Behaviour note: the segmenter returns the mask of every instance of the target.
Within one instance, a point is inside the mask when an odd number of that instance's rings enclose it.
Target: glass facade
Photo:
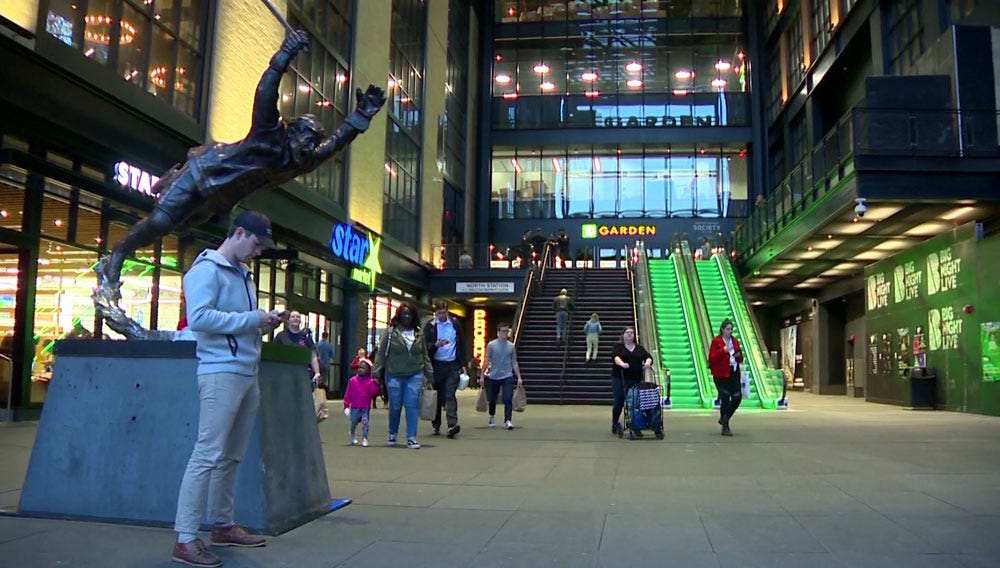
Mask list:
[[[744,214],[748,191],[746,150],[734,147],[699,147],[688,145],[648,146],[626,150],[591,148],[519,148],[511,150],[495,149],[492,157],[491,216],[496,219],[723,217]]]
[[[123,80],[165,101],[184,114],[197,118],[201,111],[199,107],[203,58],[203,33],[207,3],[203,0],[150,1],[146,0],[41,0],[45,32],[60,42],[82,53],[84,57],[114,69]]]
[[[419,248],[420,182],[422,152],[424,55],[425,55],[427,8],[424,0],[392,0],[388,92],[385,110],[388,120],[385,149],[383,219],[384,231],[408,246]]]
[[[468,135],[469,61],[469,35],[470,11],[468,2],[461,0],[449,0],[447,60],[445,91],[445,111],[443,127],[443,147],[439,152],[444,178],[443,184],[442,243],[460,243],[464,241],[465,225],[466,181],[467,175],[466,160]]]
[[[354,11],[354,0],[324,0],[314,1],[292,0],[289,4],[289,22],[296,29],[306,30],[311,41],[309,51],[298,55],[293,61],[280,86],[279,112],[287,119],[307,112],[318,117],[329,136],[343,123],[352,106],[350,61],[353,42],[353,27],[350,19]],[[315,170],[297,178],[304,185],[342,205],[345,201],[346,173],[346,152],[338,152]]]

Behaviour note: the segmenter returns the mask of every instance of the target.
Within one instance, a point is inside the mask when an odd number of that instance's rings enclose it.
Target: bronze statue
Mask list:
[[[273,188],[311,171],[347,145],[368,128],[371,119],[386,102],[385,91],[371,84],[365,92],[356,89],[357,107],[328,139],[317,117],[306,113],[286,121],[278,114],[279,84],[291,61],[299,52],[308,49],[308,38],[304,31],[289,32],[258,83],[254,100],[251,130],[240,142],[193,148],[184,164],[176,165],[163,175],[152,190],[159,195],[157,204],[149,216],[133,226],[122,240],[114,245],[110,254],[103,257],[97,267],[98,285],[92,296],[98,313],[111,328],[131,339],[160,338],[166,334],[146,330],[128,316],[120,306],[120,273],[125,259],[137,250],[176,230],[195,226],[215,217],[223,221],[242,199],[257,191]]]

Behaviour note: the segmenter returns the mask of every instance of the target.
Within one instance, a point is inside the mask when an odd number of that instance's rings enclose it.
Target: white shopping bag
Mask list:
[[[745,371],[741,371],[740,381],[741,389],[741,396],[744,398],[750,398],[749,380],[749,376]]]

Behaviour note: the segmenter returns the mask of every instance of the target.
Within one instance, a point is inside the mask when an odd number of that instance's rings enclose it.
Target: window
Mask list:
[[[310,37],[310,51],[299,54],[292,62],[289,71],[282,79],[280,87],[279,111],[286,119],[304,113],[317,115],[329,136],[338,128],[353,109],[354,100],[351,96],[349,63],[352,55],[353,35],[351,16],[354,10],[354,0],[290,0],[289,5],[289,22],[296,29],[304,29]],[[346,151],[340,151],[313,171],[297,178],[307,187],[343,205],[346,199]]]
[[[438,152],[444,166],[442,232],[442,244],[457,245],[449,248],[457,248],[464,239],[466,172],[468,105],[469,20],[470,16],[469,4],[464,0],[450,0],[445,93],[444,139],[443,152]],[[457,261],[458,251],[450,251]]]
[[[812,27],[811,31],[812,41],[812,58],[814,62],[829,42],[831,29],[830,8],[830,2],[839,0],[812,0]]]
[[[885,54],[887,58],[887,69],[890,74],[902,75],[912,71],[914,66],[924,49],[922,20],[919,0],[893,0],[889,5],[885,6],[885,16],[884,20],[886,28],[885,35],[886,39]]]
[[[388,121],[386,144],[384,183],[383,226],[386,233],[416,249],[419,245],[419,189],[423,116],[423,87],[427,8],[424,0],[392,0],[389,62],[390,66],[386,109]]]
[[[798,11],[790,15],[790,24],[786,33],[787,43],[789,86],[790,92],[796,92],[805,76],[806,64],[804,47],[803,26],[801,15]]]
[[[85,57],[115,70],[119,77],[164,101],[188,116],[198,118],[203,56],[203,29],[207,14],[205,0],[181,0],[152,2],[148,0],[91,0],[87,2],[75,0],[43,0],[42,5],[45,15],[45,32],[60,42],[82,53]]]

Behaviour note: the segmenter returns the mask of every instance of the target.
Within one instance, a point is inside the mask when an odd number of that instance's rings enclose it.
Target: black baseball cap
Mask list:
[[[261,213],[256,211],[243,211],[233,220],[232,227],[242,227],[244,230],[256,235],[258,241],[263,248],[274,249],[276,246],[272,238],[272,233],[271,224],[267,217]]]

